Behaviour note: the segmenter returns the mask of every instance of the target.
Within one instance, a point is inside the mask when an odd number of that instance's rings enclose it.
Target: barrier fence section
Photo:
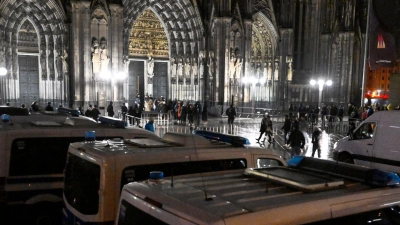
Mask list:
[[[307,122],[307,133],[313,133],[313,127],[316,126],[329,133],[347,134],[350,122],[354,122],[356,128],[363,121],[360,119],[348,119],[347,116],[343,118],[336,116],[325,115],[309,113],[305,113],[305,119]],[[254,120],[254,123],[259,123],[263,115],[269,115],[271,119],[274,123],[283,123],[285,120],[285,115],[298,117],[298,112],[291,112],[287,110],[285,111],[267,108],[255,108],[253,112],[250,112],[254,108],[248,107],[236,107],[238,120],[234,120],[236,124],[240,124],[242,119],[249,119]],[[153,111],[143,111],[140,118],[129,115],[125,115],[125,119],[128,124],[138,126],[143,128],[152,116],[154,120],[154,125],[161,126],[166,126],[174,124],[173,110],[166,113],[164,113]],[[227,106],[224,110],[220,110],[221,114],[216,118],[221,125],[228,121],[225,113]],[[120,119],[124,119],[124,114],[118,112],[118,116]],[[205,129],[218,130],[217,128],[211,128],[207,126],[201,126]]]

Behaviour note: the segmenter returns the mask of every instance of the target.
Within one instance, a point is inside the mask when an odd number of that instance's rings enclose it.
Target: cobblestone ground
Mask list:
[[[270,144],[266,140],[265,144],[261,143],[257,143],[256,138],[259,138],[259,129],[261,121],[261,118],[236,118],[232,129],[230,129],[227,123],[227,118],[209,118],[206,123],[201,121],[197,129],[241,136],[249,139],[251,147],[257,147],[269,149],[283,158],[287,160],[291,158],[290,149],[285,146],[283,131],[280,129],[283,125],[282,118],[276,118],[273,125],[276,143]],[[344,136],[345,131],[341,132],[333,132],[326,128],[323,130],[321,150],[321,159],[332,159],[332,149],[333,145],[336,141]],[[167,132],[174,132],[189,133],[194,130],[187,124],[179,124],[175,121],[159,121],[155,120],[155,133],[161,137]],[[312,152],[311,135],[311,124],[308,134],[308,143],[309,143],[301,154],[307,156],[311,156]],[[317,126],[321,127],[320,124]],[[315,156],[317,156],[316,152]]]

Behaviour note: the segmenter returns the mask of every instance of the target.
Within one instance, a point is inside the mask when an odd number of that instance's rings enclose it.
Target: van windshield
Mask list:
[[[64,194],[67,201],[72,207],[83,214],[90,215],[94,215],[98,213],[99,200],[99,196],[98,192],[100,185],[100,166],[82,158],[76,156],[68,152],[68,154],[65,172],[64,190]]]

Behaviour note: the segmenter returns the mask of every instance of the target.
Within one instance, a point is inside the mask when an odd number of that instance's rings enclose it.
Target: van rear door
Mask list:
[[[400,131],[400,121],[396,121],[396,119],[389,121],[380,121],[376,130],[376,139],[374,145],[374,163],[373,167],[384,170],[393,172],[400,173],[400,145],[399,147],[400,139],[399,135]]]

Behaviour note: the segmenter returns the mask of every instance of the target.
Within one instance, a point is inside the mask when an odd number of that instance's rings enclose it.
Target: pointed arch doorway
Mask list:
[[[33,25],[29,20],[25,20],[22,24],[18,32],[17,40],[18,54],[18,60],[19,82],[19,91],[20,103],[28,106],[34,101],[39,101],[40,97],[39,88],[39,42],[38,35]]]
[[[129,92],[130,106],[135,102],[136,97],[139,93],[141,102],[144,102],[145,97],[161,98],[161,97],[168,98],[168,92],[169,44],[166,32],[162,23],[155,13],[149,8],[140,15],[134,24],[129,37],[129,57],[131,61],[129,68]],[[150,59],[154,59],[154,66],[150,71]]]

